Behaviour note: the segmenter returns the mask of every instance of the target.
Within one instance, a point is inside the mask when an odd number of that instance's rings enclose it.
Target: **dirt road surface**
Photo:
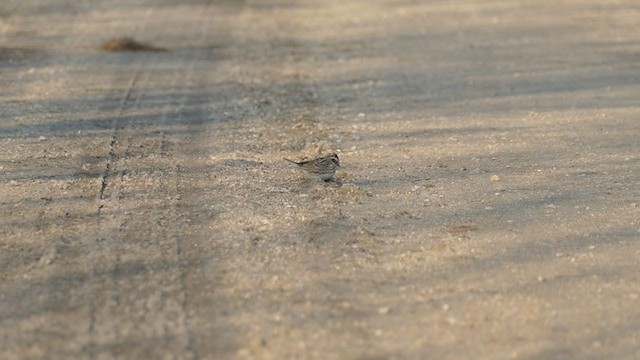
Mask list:
[[[639,359],[640,350],[640,3],[633,1],[565,0],[561,1],[277,0],[218,1],[114,0],[89,2],[76,0],[2,0],[0,14],[0,359]],[[336,150],[343,164],[336,183],[305,180],[283,157],[298,159]],[[100,45],[122,35],[163,48],[168,52],[104,52]]]

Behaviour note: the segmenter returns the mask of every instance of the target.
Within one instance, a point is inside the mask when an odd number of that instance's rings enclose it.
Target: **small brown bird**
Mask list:
[[[331,154],[321,157],[309,160],[298,162],[286,158],[284,159],[295,164],[307,174],[314,177],[318,177],[324,181],[328,181],[334,178],[337,169],[340,165],[338,155],[332,152]]]

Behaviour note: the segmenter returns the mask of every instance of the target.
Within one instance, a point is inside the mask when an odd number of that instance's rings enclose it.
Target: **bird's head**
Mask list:
[[[339,158],[337,154],[333,153],[329,155],[330,160],[338,167],[340,167]]]

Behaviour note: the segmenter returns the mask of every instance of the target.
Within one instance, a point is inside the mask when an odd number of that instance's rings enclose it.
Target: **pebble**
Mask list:
[[[352,194],[363,194],[367,192],[365,191],[356,185],[348,183],[343,185],[338,189],[338,193],[343,194],[341,195]]]
[[[497,175],[492,175],[490,179],[492,182],[496,182],[500,181],[500,177]]]
[[[381,307],[378,309],[378,313],[382,315],[388,314],[390,312],[390,308],[388,307]]]

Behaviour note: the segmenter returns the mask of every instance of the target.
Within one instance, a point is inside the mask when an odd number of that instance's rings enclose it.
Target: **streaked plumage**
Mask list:
[[[325,181],[327,181],[334,178],[337,169],[340,165],[338,155],[334,153],[321,157],[309,160],[298,162],[284,158],[288,161],[295,164],[306,173],[312,176],[318,177]]]

